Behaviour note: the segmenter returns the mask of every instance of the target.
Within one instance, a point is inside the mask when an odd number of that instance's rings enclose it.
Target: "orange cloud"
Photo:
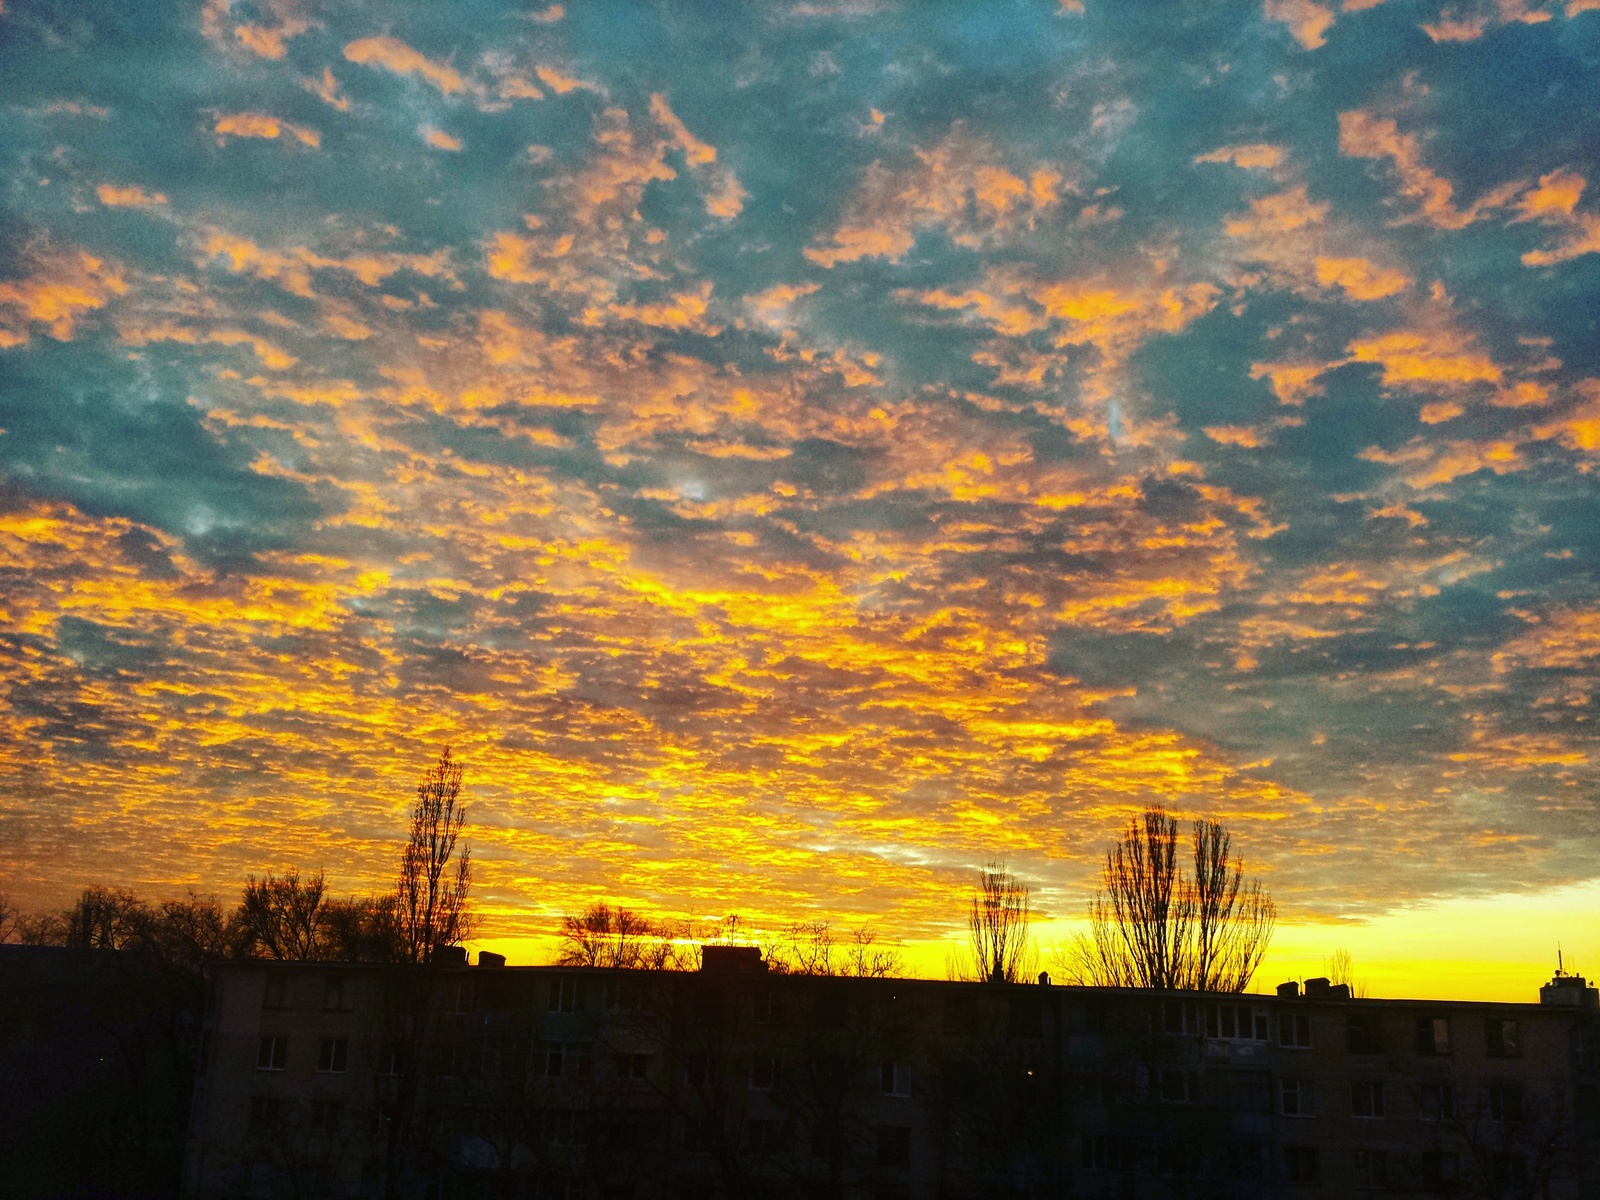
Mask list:
[[[1460,440],[1437,443],[1416,439],[1397,451],[1385,451],[1378,447],[1368,447],[1356,456],[1362,460],[1403,467],[1402,477],[1413,489],[1422,489],[1450,482],[1454,479],[1486,469],[1499,476],[1521,469],[1524,464],[1515,441],[1500,439],[1479,442]]]
[[[1401,195],[1418,206],[1422,217],[1439,228],[1457,231],[1480,219],[1492,209],[1504,207],[1520,188],[1520,184],[1512,183],[1493,190],[1463,211],[1455,206],[1453,185],[1435,173],[1423,162],[1418,140],[1414,134],[1400,134],[1396,122],[1357,109],[1339,114],[1339,149],[1347,156],[1390,160],[1399,179]]]
[[[1265,19],[1287,25],[1296,41],[1307,50],[1319,48],[1325,44],[1327,31],[1334,25],[1336,19],[1332,10],[1311,0],[1264,0],[1263,12]]]
[[[443,131],[428,125],[419,126],[418,133],[426,144],[435,149],[452,152],[459,152],[462,148],[463,144],[461,140]]]
[[[142,346],[157,342],[174,342],[191,345],[208,343],[229,346],[248,345],[264,366],[274,370],[283,370],[296,364],[299,360],[276,345],[259,336],[243,330],[229,328],[217,329],[203,332],[170,324],[161,324],[147,326],[132,324],[119,329],[120,339],[127,345]]]
[[[1307,186],[1302,184],[1284,191],[1253,199],[1247,215],[1229,219],[1224,226],[1228,235],[1241,238],[1288,232],[1322,222],[1329,210],[1329,204],[1310,201],[1307,195]]]
[[[1572,449],[1587,452],[1600,451],[1600,380],[1588,379],[1579,382],[1574,389],[1581,399],[1573,409],[1554,421],[1535,426],[1534,435],[1542,439],[1554,438]]]
[[[285,134],[291,136],[302,144],[312,148],[320,147],[320,134],[316,131],[263,113],[238,113],[218,116],[212,131],[217,134],[219,144],[225,143],[228,137],[247,138],[276,139]]]
[[[1265,143],[1252,143],[1222,147],[1194,158],[1194,163],[1231,163],[1244,169],[1274,169],[1284,161],[1285,153],[1282,147]]]
[[[1555,248],[1527,252],[1522,255],[1523,263],[1530,266],[1550,266],[1591,253],[1600,253],[1600,215],[1576,210],[1586,186],[1586,179],[1574,171],[1559,169],[1541,177],[1537,186],[1524,193],[1516,202],[1517,221],[1535,221],[1558,230],[1565,236]]]
[[[1581,670],[1594,667],[1600,655],[1600,609],[1565,607],[1544,614],[1518,613],[1530,627],[1527,631],[1507,641],[1494,656],[1495,669],[1500,672],[1512,667],[1552,670]]]
[[[805,257],[825,267],[876,256],[898,261],[912,246],[916,232],[923,228],[942,228],[955,244],[974,247],[1019,228],[1028,227],[1060,202],[1063,178],[1055,169],[1040,165],[1024,177],[995,162],[995,150],[958,128],[931,149],[917,151],[915,164],[893,171],[876,162],[868,170],[841,223],[825,242],[805,248]]]
[[[585,90],[599,94],[604,90],[597,84],[566,74],[555,68],[547,65],[542,65],[535,68],[535,73],[538,79],[558,95],[565,95],[577,90]]]
[[[139,186],[128,186],[124,187],[103,183],[98,186],[96,194],[101,204],[110,207],[151,207],[167,204],[167,197],[161,193],[147,193]]]
[[[1526,0],[1468,0],[1468,3],[1445,7],[1435,20],[1421,24],[1422,30],[1435,42],[1461,42],[1477,40],[1487,29],[1511,23],[1538,24],[1552,20],[1551,13],[1542,8],[1530,7]],[[1569,4],[1567,16],[1574,15]]]
[[[354,63],[376,67],[401,75],[417,75],[447,96],[463,90],[465,84],[460,74],[452,67],[429,59],[408,45],[388,35],[354,40],[343,47],[345,59]]]
[[[1309,396],[1321,395],[1324,389],[1317,381],[1320,375],[1328,369],[1329,363],[1251,363],[1250,378],[1254,380],[1266,378],[1281,405],[1302,406]]]
[[[1447,331],[1403,330],[1352,341],[1347,348],[1348,361],[1381,364],[1383,385],[1421,387],[1485,382],[1496,383],[1502,379],[1502,371],[1489,357],[1472,345],[1471,337]]]
[[[261,57],[273,60],[282,60],[286,54],[285,42],[303,33],[310,27],[307,21],[297,19],[285,21],[275,26],[252,25],[248,24],[235,27],[234,34],[240,45]]]
[[[215,258],[225,258],[232,272],[249,274],[278,283],[293,294],[312,297],[311,273],[314,269],[339,271],[353,276],[368,287],[378,287],[384,280],[404,270],[457,284],[448,249],[425,255],[390,253],[357,254],[341,258],[324,256],[304,247],[293,247],[286,251],[266,250],[248,239],[212,229],[201,245],[202,263]]]
[[[339,93],[338,84],[330,68],[325,67],[321,78],[302,80],[302,86],[338,111],[349,111],[350,101]]]
[[[1412,279],[1401,271],[1376,267],[1364,258],[1330,258],[1318,257],[1315,261],[1316,276],[1318,283],[1325,287],[1337,286],[1353,299],[1363,301],[1377,300],[1396,294],[1411,285]]]
[[[72,339],[79,319],[86,313],[104,307],[112,297],[125,294],[129,287],[117,268],[88,253],[64,254],[46,252],[37,260],[34,275],[17,282],[0,282],[0,348],[22,345],[28,341],[30,325],[43,325],[48,335],[59,342]]]
[[[1212,440],[1220,444],[1238,446],[1244,448],[1259,448],[1262,444],[1259,432],[1252,426],[1208,426],[1202,431]]]
[[[683,152],[687,164],[692,168],[708,167],[718,161],[715,148],[695,137],[671,109],[663,95],[656,93],[650,96],[650,114],[655,121],[668,131],[668,145]],[[705,201],[706,212],[721,219],[730,220],[738,215],[748,194],[731,171],[719,169],[711,175],[712,182]]]

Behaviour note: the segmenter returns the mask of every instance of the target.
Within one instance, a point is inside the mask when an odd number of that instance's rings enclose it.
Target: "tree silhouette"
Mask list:
[[[1275,925],[1275,905],[1257,880],[1244,881],[1240,859],[1230,858],[1231,836],[1217,821],[1196,820],[1191,839],[1193,874],[1185,873],[1179,862],[1177,821],[1157,805],[1132,818],[1104,861],[1102,887],[1090,903],[1090,934],[1078,937],[1069,954],[1068,974],[1080,983],[1108,986],[1229,992],[1244,991],[1263,955]]]
[[[467,904],[470,881],[470,850],[463,848],[457,853],[457,843],[464,821],[464,808],[460,802],[464,766],[452,758],[450,747],[446,746],[418,783],[416,803],[412,813],[409,839],[403,852],[397,890],[397,902],[402,954],[406,962],[430,962],[437,947],[457,944],[471,935],[473,920]]]
[[[972,896],[968,916],[968,968],[974,978],[984,982],[1022,982],[1029,969],[1031,911],[1029,903],[1029,888],[1006,869],[1003,862],[993,861],[980,871],[978,889]]]

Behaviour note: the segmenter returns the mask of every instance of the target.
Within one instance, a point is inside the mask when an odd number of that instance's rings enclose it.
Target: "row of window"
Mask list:
[[[343,976],[329,976],[322,979],[322,1010],[330,1012],[352,1012],[354,987],[351,980]],[[263,997],[263,1009],[284,1010],[294,1008],[295,978],[285,975],[269,974],[265,982]],[[314,986],[314,982],[301,979],[301,987]]]
[[[1347,1013],[1346,1024],[1346,1048],[1350,1053],[1375,1054],[1384,1052],[1381,1014],[1374,1012]],[[1423,1014],[1414,1019],[1414,1051],[1421,1056],[1442,1056],[1452,1054],[1450,1018]],[[1519,1019],[1491,1017],[1484,1020],[1485,1055],[1495,1058],[1512,1058],[1521,1056],[1521,1033]],[[1312,1045],[1309,1013],[1279,1013],[1279,1046],[1291,1048],[1308,1048]]]
[[[343,1073],[347,1070],[349,1039],[344,1037],[322,1037],[318,1043],[317,1070],[323,1073]],[[288,1037],[284,1035],[264,1035],[259,1039],[257,1070],[266,1071],[285,1071],[288,1064]]]
[[[1080,1167],[1087,1171],[1132,1172],[1150,1163],[1153,1157],[1131,1139],[1117,1134],[1091,1133],[1081,1135]],[[1402,1182],[1387,1150],[1363,1148],[1350,1151],[1349,1166],[1357,1188],[1380,1190]],[[1425,1151],[1420,1156],[1420,1182],[1424,1191],[1447,1192],[1457,1190],[1462,1180],[1462,1158],[1457,1152]],[[1292,1145],[1282,1148],[1282,1176],[1289,1184],[1315,1186],[1324,1183],[1324,1151],[1318,1146]],[[1229,1146],[1218,1165],[1226,1177],[1247,1180],[1260,1180],[1265,1177],[1270,1151],[1264,1143],[1245,1143]],[[1493,1154],[1488,1165],[1498,1194],[1525,1186],[1527,1175],[1525,1158],[1517,1153]],[[1415,1165],[1403,1174],[1412,1179],[1418,1170]]]
[[[1513,1082],[1490,1083],[1487,1092],[1487,1115],[1491,1121],[1513,1123],[1523,1120],[1524,1094],[1521,1085]],[[1426,1121],[1448,1120],[1457,1116],[1454,1089],[1451,1083],[1423,1083],[1417,1091],[1417,1118]],[[1380,1119],[1386,1116],[1386,1088],[1382,1082],[1358,1081],[1350,1085],[1350,1115],[1357,1118]],[[1310,1117],[1316,1114],[1315,1092],[1312,1083],[1306,1080],[1287,1079],[1280,1081],[1280,1113],[1293,1117]]]

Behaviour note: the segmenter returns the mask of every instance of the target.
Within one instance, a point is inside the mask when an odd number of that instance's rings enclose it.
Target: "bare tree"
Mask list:
[[[191,890],[184,899],[164,901],[154,912],[147,935],[151,948],[166,961],[189,966],[198,966],[208,961],[226,957],[230,949],[230,939],[223,908],[215,898],[199,896]]]
[[[999,861],[993,861],[980,871],[978,888],[971,899],[968,918],[967,970],[972,978],[985,982],[1021,982],[1029,972],[1031,911],[1029,901],[1030,890]]]
[[[66,924],[66,945],[80,949],[124,949],[140,943],[147,937],[152,918],[149,909],[128,889],[96,885],[86,888],[72,908],[62,915]]]
[[[1325,962],[1325,974],[1330,984],[1348,986],[1351,997],[1361,999],[1367,998],[1368,993],[1365,981],[1359,981],[1355,978],[1351,952],[1346,948],[1341,947],[1333,952]]]
[[[314,960],[322,956],[322,923],[326,886],[323,870],[303,880],[297,868],[291,868],[280,878],[269,873],[259,881],[254,875],[248,877],[241,901],[230,924],[234,951],[239,956],[298,961]]]
[[[558,965],[627,968],[637,968],[649,965],[651,952],[656,940],[656,930],[646,919],[621,906],[614,908],[602,901],[592,904],[579,915],[565,915],[562,920],[561,945],[557,960]]]
[[[1257,880],[1244,881],[1240,859],[1230,857],[1231,837],[1217,821],[1195,821],[1191,841],[1193,873],[1187,876],[1179,863],[1177,821],[1159,807],[1150,807],[1129,822],[1117,844],[1106,853],[1101,888],[1089,905],[1090,933],[1079,937],[1068,952],[1067,974],[1077,982],[1105,986],[1238,992],[1247,987],[1269,942],[1275,922],[1275,905]]]
[[[881,941],[876,930],[866,926],[851,930],[841,938],[828,921],[820,919],[796,924],[762,942],[763,958],[771,971],[783,974],[880,978],[897,977],[904,967],[898,949]]]
[[[20,933],[24,919],[21,913],[9,902],[4,894],[0,892],[0,944],[8,942]]]
[[[463,769],[447,745],[419,782],[408,842],[403,852],[396,896],[404,958],[412,962],[429,962],[437,947],[457,944],[471,935],[473,920],[467,905],[470,886],[470,850],[464,847],[457,854],[457,843],[464,821],[464,806],[460,803]]]

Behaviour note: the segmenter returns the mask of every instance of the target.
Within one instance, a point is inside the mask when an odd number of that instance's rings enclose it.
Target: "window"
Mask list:
[[[325,1011],[349,1011],[352,1006],[348,979],[341,976],[329,976],[325,982],[323,1006]]]
[[[1267,1114],[1272,1111],[1272,1089],[1270,1073],[1263,1071],[1212,1070],[1207,1072],[1204,1081],[1208,1102],[1226,1112]]]
[[[535,1064],[535,1074],[548,1078],[560,1078],[564,1075],[566,1044],[559,1042],[542,1042]]]
[[[1163,1103],[1197,1103],[1199,1099],[1199,1076],[1197,1071],[1177,1069],[1162,1069],[1159,1078],[1160,1098]]]
[[[1124,1170],[1131,1168],[1131,1156],[1124,1138],[1109,1134],[1083,1134],[1081,1144],[1083,1168],[1087,1170]]]
[[[773,1155],[781,1152],[784,1148],[783,1126],[781,1122],[775,1120],[753,1119],[747,1122],[747,1140],[750,1151],[759,1156]]]
[[[1320,1158],[1318,1148],[1303,1146],[1286,1146],[1284,1150],[1285,1172],[1288,1183],[1295,1185],[1315,1185],[1320,1181]]]
[[[684,1081],[686,1085],[703,1087],[709,1085],[711,1078],[710,1064],[707,1056],[696,1054],[687,1057],[684,1064]]]
[[[265,982],[263,1009],[286,1009],[292,1007],[292,996],[289,979],[281,975],[269,975]]]
[[[618,1078],[628,1080],[644,1080],[648,1078],[648,1070],[650,1055],[645,1053],[628,1053],[616,1055],[616,1068]]]
[[[1520,1153],[1494,1153],[1491,1159],[1491,1168],[1494,1184],[1497,1194],[1523,1193],[1527,1186],[1527,1174],[1525,1158]]]
[[[1284,1047],[1297,1048],[1310,1048],[1311,1042],[1309,1015],[1304,1013],[1281,1013],[1279,1020],[1279,1044]]]
[[[1456,1191],[1461,1185],[1461,1168],[1459,1155],[1453,1152],[1425,1151],[1422,1156],[1422,1174],[1424,1187],[1427,1191],[1444,1193]]]
[[[909,1079],[905,1068],[895,1062],[890,1061],[882,1064],[880,1083],[882,1094],[887,1096],[904,1097],[910,1095]]]
[[[1265,1040],[1266,1024],[1264,1017],[1257,1017],[1247,1005],[1213,1004],[1205,1006],[1206,1036],[1213,1039]]]
[[[763,989],[755,993],[752,997],[752,1022],[758,1024],[770,1024],[772,1017],[772,1006],[773,1000],[771,991]]]
[[[257,1070],[281,1071],[286,1069],[287,1037],[282,1035],[260,1037]]]
[[[541,1139],[545,1144],[555,1146],[580,1146],[586,1144],[588,1131],[584,1113],[564,1108],[551,1108],[538,1111],[538,1120]]]
[[[1195,1004],[1179,1001],[1168,1001],[1163,1004],[1163,1029],[1168,1034],[1190,1034],[1199,1032],[1199,1015]]]
[[[1100,1073],[1091,1071],[1072,1072],[1068,1077],[1069,1096],[1073,1099],[1080,1102],[1092,1104],[1101,1104],[1105,1102],[1107,1091],[1104,1078]]]
[[[1375,1054],[1382,1052],[1381,1037],[1381,1029],[1378,1014],[1371,1012],[1364,1013],[1350,1013],[1347,1018],[1347,1049],[1350,1053]]]
[[[551,979],[549,983],[548,1012],[570,1013],[577,1011],[578,1003],[579,979],[573,976],[559,976]]]
[[[619,1010],[622,1006],[621,991],[622,993],[621,981],[612,977],[601,980],[600,986],[600,1006],[603,1011],[610,1012]]]
[[[1387,1154],[1385,1150],[1359,1149],[1354,1152],[1354,1173],[1357,1186],[1370,1189],[1382,1189],[1388,1186],[1388,1173]]]
[[[250,1100],[249,1125],[254,1130],[265,1130],[277,1126],[282,1119],[283,1102],[281,1097],[273,1096],[253,1096]]]
[[[1420,1015],[1416,1018],[1415,1033],[1415,1050],[1418,1055],[1429,1056],[1449,1055],[1451,1051],[1449,1023],[1448,1018]]]
[[[1508,1123],[1521,1121],[1523,1116],[1523,1092],[1519,1083],[1499,1083],[1491,1085],[1489,1089],[1490,1111],[1491,1120]]]
[[[1284,1079],[1281,1083],[1280,1098],[1282,1115],[1297,1117],[1312,1117],[1315,1112],[1313,1091],[1311,1082],[1306,1080]]]
[[[311,1102],[309,1127],[312,1135],[328,1138],[337,1138],[340,1132],[343,1113],[343,1099],[338,1097],[314,1097]]]
[[[1450,1083],[1425,1083],[1420,1086],[1418,1098],[1418,1118],[1427,1121],[1437,1121],[1443,1119],[1452,1119],[1455,1115],[1453,1087]]]
[[[910,1164],[910,1128],[898,1126],[877,1126],[876,1131],[877,1159],[879,1166],[891,1168],[907,1168]]]
[[[1380,1082],[1358,1081],[1351,1084],[1351,1112],[1354,1117],[1375,1119],[1384,1117],[1384,1085]]]
[[[348,1039],[343,1037],[326,1037],[319,1040],[318,1071],[325,1073],[343,1073],[347,1070]]]
[[[408,1056],[408,1049],[405,1044],[397,1041],[392,1041],[385,1044],[380,1052],[379,1063],[379,1074],[393,1077],[397,1077],[406,1073],[406,1063]]]
[[[751,1059],[748,1079],[750,1090],[769,1091],[776,1087],[778,1076],[778,1063],[776,1057],[769,1056],[756,1056]]]
[[[1520,1057],[1520,1021],[1515,1019],[1489,1018],[1486,1023],[1487,1054],[1491,1057],[1503,1058]]]

